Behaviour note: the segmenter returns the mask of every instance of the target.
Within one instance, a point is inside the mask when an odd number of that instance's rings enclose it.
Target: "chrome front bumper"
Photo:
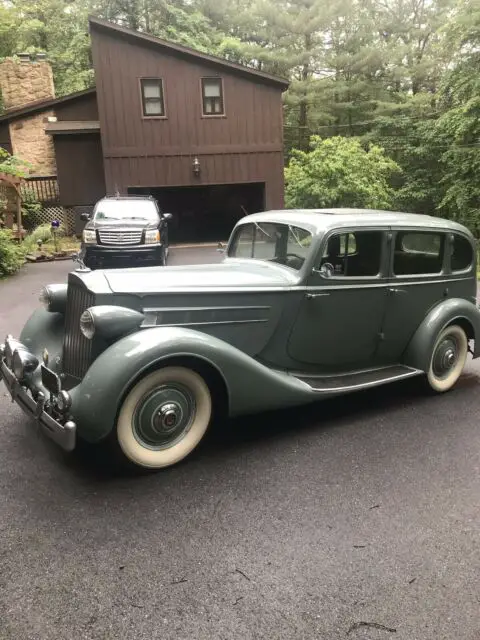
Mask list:
[[[42,402],[36,402],[23,386],[19,382],[12,371],[7,366],[5,362],[1,359],[0,364],[1,376],[12,398],[12,402],[15,401],[24,412],[28,416],[36,422],[44,433],[48,437],[58,444],[61,448],[67,451],[71,451],[75,448],[76,440],[76,425],[72,422],[67,422],[64,426],[56,420],[44,410],[44,406]]]

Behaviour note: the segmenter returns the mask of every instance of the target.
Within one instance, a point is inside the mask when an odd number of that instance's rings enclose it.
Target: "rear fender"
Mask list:
[[[231,345],[216,338],[191,329],[176,327],[159,327],[139,331],[120,340],[103,352],[92,364],[81,383],[71,391],[72,399],[72,415],[78,426],[80,435],[85,439],[92,442],[105,438],[114,426],[121,403],[130,386],[152,367],[161,366],[172,358],[187,357],[203,361],[216,369],[224,380],[228,397],[228,412],[231,416],[308,403],[314,399],[314,394],[306,384],[285,373],[271,370]]]
[[[446,326],[457,323],[471,330],[471,337],[474,341],[474,347],[473,358],[480,356],[480,311],[473,303],[463,299],[452,298],[444,301],[431,310],[413,336],[404,354],[403,363],[423,371],[427,371],[435,341],[438,335]]]

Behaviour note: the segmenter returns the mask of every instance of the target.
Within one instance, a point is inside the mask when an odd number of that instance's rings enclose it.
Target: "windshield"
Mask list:
[[[94,217],[95,220],[123,220],[127,219],[136,220],[148,220],[154,221],[158,219],[158,213],[154,202],[149,200],[103,200],[98,203],[96,209]]]
[[[246,258],[276,262],[297,270],[302,267],[308,254],[312,239],[312,234],[305,229],[286,224],[265,222],[259,223],[255,222],[241,225],[238,229],[228,252],[228,257],[241,258]]]

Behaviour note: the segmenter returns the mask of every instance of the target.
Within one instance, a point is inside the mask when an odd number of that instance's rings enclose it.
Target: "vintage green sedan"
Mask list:
[[[220,264],[91,271],[82,265],[69,275],[68,284],[47,285],[40,296],[44,307],[34,311],[17,340],[10,335],[0,347],[1,375],[15,402],[60,446],[71,451],[79,438],[91,443],[108,442],[127,462],[153,469],[168,467],[187,457],[202,440],[214,415],[225,417],[305,404],[316,400],[421,375],[435,392],[446,392],[458,381],[470,349],[474,358],[480,354],[480,313],[476,301],[476,253],[473,235],[459,224],[428,216],[368,210],[330,209],[269,211],[243,217],[234,228]]]

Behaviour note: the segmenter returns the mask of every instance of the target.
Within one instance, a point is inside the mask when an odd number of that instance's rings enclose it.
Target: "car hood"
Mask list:
[[[118,231],[128,229],[139,228],[143,229],[148,228],[152,228],[156,229],[158,226],[158,221],[135,219],[136,220],[128,219],[121,219],[117,220],[101,220],[89,221],[85,227],[85,229],[91,230],[102,229],[113,229]]]
[[[269,263],[251,260],[227,261],[217,264],[192,265],[165,267],[154,267],[127,269],[104,270],[103,275],[111,291],[115,293],[121,293],[144,294],[190,290],[195,293],[204,290],[267,288],[279,288],[295,284],[298,280],[298,274],[287,268]]]

